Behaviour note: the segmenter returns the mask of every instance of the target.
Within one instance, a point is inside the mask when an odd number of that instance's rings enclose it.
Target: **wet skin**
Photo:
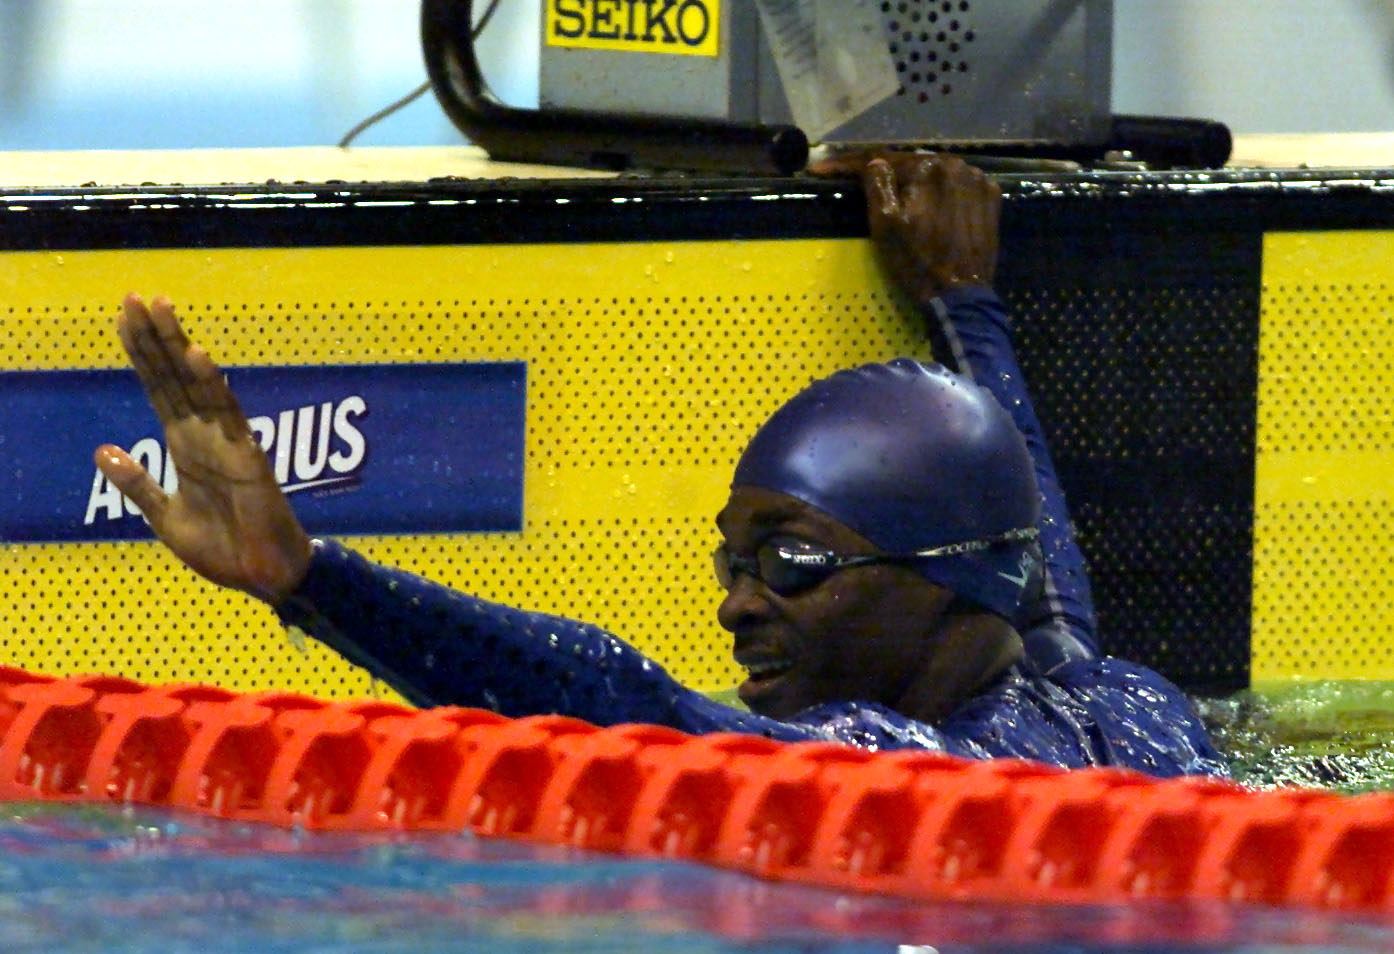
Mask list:
[[[738,574],[718,610],[718,620],[733,636],[736,663],[754,671],[739,689],[740,698],[753,712],[784,720],[819,702],[850,701],[877,702],[898,710],[911,686],[931,669],[944,648],[939,634],[941,618],[953,595],[907,567],[881,564],[843,569],[809,589],[783,597],[750,575]],[[848,556],[882,552],[864,537],[818,509],[785,494],[753,487],[736,487],[716,521],[726,544],[736,555],[749,556],[765,541],[775,536],[795,537]]]

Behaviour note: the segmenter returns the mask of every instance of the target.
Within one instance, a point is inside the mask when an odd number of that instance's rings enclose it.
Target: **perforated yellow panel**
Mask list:
[[[1372,232],[1274,233],[1265,237],[1260,345],[1260,392],[1256,481],[1252,680],[1289,678],[1394,679],[1394,577],[1390,571],[1390,528],[1394,521],[1394,280],[1394,233]]]
[[[596,622],[629,639],[695,688],[718,691],[737,681],[725,637],[713,618],[719,592],[710,570],[714,524],[736,456],[754,429],[782,400],[812,379],[856,362],[924,352],[915,318],[902,314],[884,289],[865,241],[790,241],[543,246],[11,253],[0,255],[0,367],[13,370],[124,366],[113,330],[117,303],[125,290],[169,294],[180,306],[192,335],[227,365],[525,360],[528,366],[528,418],[524,529],[521,534],[373,537],[347,541],[371,557],[492,599]],[[13,545],[3,549],[0,631],[5,663],[58,673],[107,671],[153,681],[197,679],[244,690],[282,688],[335,696],[363,695],[370,681],[320,648],[297,654],[264,607],[201,582],[152,543]]]

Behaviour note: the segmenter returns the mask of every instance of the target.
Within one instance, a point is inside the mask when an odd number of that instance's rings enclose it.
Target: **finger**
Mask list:
[[[986,181],[986,177],[977,169],[956,156],[950,155],[943,155],[935,158],[933,162],[925,163],[920,169],[920,178],[943,197],[956,193],[975,197],[980,193],[982,182]]]
[[[981,175],[981,183],[982,205],[987,211],[990,227],[996,231],[1000,217],[1003,199],[1001,187],[987,175]]]
[[[149,310],[151,326],[155,334],[154,340],[163,354],[167,366],[173,374],[178,387],[177,395],[193,404],[187,390],[196,378],[188,363],[187,354],[191,345],[176,316],[172,302],[166,296],[157,296],[151,303]]]
[[[139,328],[150,321],[148,310],[140,297],[132,293],[126,296],[122,304],[122,312],[117,325],[118,336],[131,364],[137,375],[150,402],[161,420],[167,419],[170,415],[169,405],[160,388],[155,369],[148,366],[143,350],[138,344]]]
[[[900,218],[902,213],[901,202],[896,185],[896,175],[890,164],[883,159],[877,158],[868,163],[864,171],[863,180],[868,202],[868,216],[872,236],[883,234],[890,221]]]
[[[945,157],[954,159],[952,163],[947,163],[944,170],[948,184],[974,198],[980,206],[985,207],[1000,205],[1001,190],[995,181],[982,169],[956,157]]]
[[[812,175],[823,177],[861,177],[869,161],[878,155],[876,151],[864,149],[828,156],[810,164],[806,171]]]
[[[175,313],[173,304],[162,295],[153,301],[150,309],[151,321],[178,377],[192,412],[202,419],[218,422],[226,437],[237,438],[245,436],[250,430],[245,417],[222,372],[204,349],[191,343]]]
[[[218,424],[224,437],[230,440],[245,439],[251,432],[247,418],[225,376],[205,350],[192,344],[186,354],[186,359],[193,377],[188,390],[196,411],[200,417]]]
[[[991,218],[984,218],[989,211],[990,197],[996,186],[978,169],[955,156],[941,156],[932,166],[924,168],[924,187],[927,193],[924,201],[937,207],[945,215],[944,224],[953,234],[971,235]],[[917,206],[911,211],[919,211],[921,207]]]
[[[148,312],[159,339],[171,356],[182,355],[188,348],[190,343],[175,314],[172,302],[166,296],[157,296],[152,302]]]
[[[984,176],[984,194],[980,206],[982,218],[976,233],[983,244],[981,255],[982,283],[990,285],[994,282],[1000,239],[1000,223],[1003,199],[1001,190],[997,183]]]
[[[950,165],[944,171],[944,186],[946,194],[955,197],[954,208],[955,227],[976,238],[982,238],[986,230],[995,236],[1001,201],[1001,190],[995,182],[981,170],[959,160],[956,165]]]
[[[954,212],[953,203],[948,200],[950,196],[948,180],[954,159],[949,156],[932,155],[921,158],[902,172],[901,200],[907,225],[914,232],[914,241],[921,245],[924,253],[941,254],[942,234],[946,224],[945,209],[950,217]]]
[[[968,167],[956,157],[951,155],[942,155],[921,163],[916,167],[914,179],[922,184],[928,184],[941,191],[954,184],[964,173]]]
[[[189,413],[189,403],[180,375],[161,341],[150,311],[137,296],[129,295],[123,303],[123,314],[118,326],[118,334],[150,401],[161,421],[167,424]]]
[[[936,166],[946,159],[952,159],[952,155],[933,152],[891,152],[883,157],[892,167],[902,187],[925,170]]]
[[[865,157],[853,156],[836,156],[823,159],[810,163],[805,170],[811,175],[819,177],[859,177],[865,168],[866,161]]]
[[[948,213],[947,224],[959,238],[959,275],[965,282],[981,285],[991,285],[995,276],[1001,191],[996,183],[981,170],[965,162],[960,161],[943,169],[943,183],[945,208]]]
[[[168,497],[160,486],[143,467],[121,448],[105,443],[96,450],[94,457],[97,467],[118,490],[132,501],[141,511],[158,535],[168,504]]]

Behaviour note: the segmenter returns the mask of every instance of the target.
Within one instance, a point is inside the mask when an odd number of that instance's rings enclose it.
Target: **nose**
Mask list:
[[[745,573],[737,573],[717,610],[718,623],[726,630],[733,633],[743,627],[769,618],[772,608],[765,585],[754,577]]]

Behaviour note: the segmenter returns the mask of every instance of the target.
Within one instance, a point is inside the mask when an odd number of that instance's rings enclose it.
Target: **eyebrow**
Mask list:
[[[773,526],[793,520],[805,515],[801,509],[793,506],[777,506],[758,510],[751,514],[751,524],[761,526]],[[715,521],[718,529],[722,529],[723,522],[728,520],[727,511],[724,507],[716,516]]]

